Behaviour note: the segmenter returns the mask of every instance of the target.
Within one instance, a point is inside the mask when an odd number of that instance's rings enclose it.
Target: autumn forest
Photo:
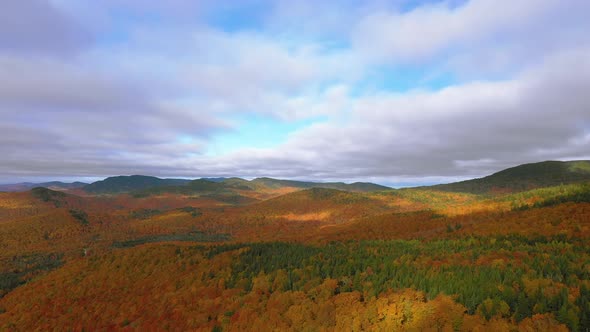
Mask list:
[[[58,182],[31,187],[5,187],[0,196],[0,331],[97,330],[268,331],[589,331],[590,323],[590,161],[571,162],[547,162],[517,166],[483,178],[444,185],[395,189],[368,183],[316,183],[259,178],[252,180],[233,178],[182,180],[135,176],[114,177],[90,184],[67,185]]]

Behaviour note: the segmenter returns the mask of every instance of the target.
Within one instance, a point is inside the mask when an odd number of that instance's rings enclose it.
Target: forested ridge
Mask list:
[[[560,161],[548,161],[521,165],[503,170],[485,177],[448,184],[436,185],[431,188],[438,190],[482,194],[495,192],[520,192],[538,188],[577,183],[585,181],[590,181],[590,161],[584,160],[566,162]]]

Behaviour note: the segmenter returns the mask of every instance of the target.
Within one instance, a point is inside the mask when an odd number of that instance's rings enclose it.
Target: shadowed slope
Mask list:
[[[483,178],[476,179],[447,184],[437,185],[428,188],[444,191],[483,194],[497,192],[519,192],[537,188],[590,181],[590,161],[570,161],[566,162],[556,161],[546,161],[543,162],[521,165],[504,170]]]
[[[84,187],[85,191],[90,193],[103,194],[118,193],[134,191],[154,187],[176,185],[182,185],[187,183],[191,180],[179,179],[162,179],[155,177],[139,175],[134,175],[130,176],[122,176],[110,177],[104,180],[95,182]]]

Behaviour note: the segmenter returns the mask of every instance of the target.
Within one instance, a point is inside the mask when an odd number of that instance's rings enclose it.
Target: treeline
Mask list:
[[[226,234],[209,234],[199,231],[193,231],[186,233],[166,234],[146,236],[130,240],[122,241],[114,241],[112,245],[113,248],[127,248],[148,243],[165,242],[183,242],[187,241],[192,242],[219,242],[228,240],[230,236]]]
[[[525,210],[533,208],[547,207],[569,202],[578,203],[590,202],[590,183],[585,183],[573,185],[552,187],[536,190],[511,197],[512,199],[512,210]]]
[[[466,307],[469,314],[477,313],[488,319],[497,316],[514,319],[517,323],[536,314],[550,313],[574,331],[590,329],[590,309],[587,295],[590,288],[590,262],[589,247],[582,241],[571,242],[563,238],[508,236],[497,238],[472,238],[426,242],[397,240],[393,241],[368,241],[330,244],[323,247],[311,247],[298,244],[276,243],[266,243],[220,246],[209,249],[207,256],[212,257],[222,252],[243,249],[233,264],[231,277],[224,284],[229,288],[242,288],[246,293],[251,290],[256,279],[263,275],[274,288],[269,291],[301,291],[320,284],[327,279],[339,280],[334,294],[357,291],[369,298],[374,298],[387,291],[410,288],[424,292],[428,300],[434,299],[440,294],[455,295],[457,301]]]
[[[214,246],[202,246],[171,244],[151,244],[94,255],[72,261],[56,271],[16,289],[0,300],[0,329],[14,330],[47,329],[100,330],[132,329],[145,330],[284,330],[289,331],[312,330],[338,331],[347,330],[444,330],[471,331],[479,329],[496,331],[517,330],[563,331],[567,328],[574,331],[584,331],[589,325],[589,250],[585,242],[541,237],[530,239],[518,236],[487,237],[425,242],[415,240],[373,241],[356,241],[318,246],[283,243],[233,244]]]

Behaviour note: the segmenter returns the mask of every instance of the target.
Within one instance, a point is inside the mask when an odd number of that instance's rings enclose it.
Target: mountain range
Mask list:
[[[136,195],[145,196],[168,193],[184,194],[213,193],[233,193],[237,190],[245,191],[278,190],[282,188],[302,189],[319,188],[334,189],[355,192],[370,192],[390,190],[388,186],[365,182],[346,183],[340,182],[315,182],[286,180],[263,177],[250,180],[235,177],[203,178],[195,180],[185,179],[172,179],[141,175],[115,176],[89,184],[81,182],[66,183],[57,181],[40,183],[21,183],[0,185],[0,191],[26,191],[38,186],[60,191],[74,189],[81,189],[88,194],[110,194],[131,193]],[[584,160],[577,161],[547,161],[520,165],[503,170],[485,177],[452,183],[435,185],[422,188],[451,192],[459,192],[477,194],[511,193],[520,192],[537,188],[590,181],[590,161]]]

